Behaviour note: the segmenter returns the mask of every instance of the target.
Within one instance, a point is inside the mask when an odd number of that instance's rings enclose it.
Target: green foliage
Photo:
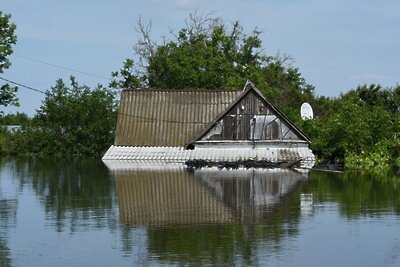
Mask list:
[[[177,39],[157,47],[155,54],[149,59],[148,74],[149,87],[168,88],[220,88],[224,87],[233,88],[241,87],[252,72],[257,71],[261,65],[266,63],[267,59],[255,50],[261,48],[261,42],[259,38],[260,31],[254,30],[251,35],[247,36],[243,34],[242,28],[237,21],[229,32],[223,24],[218,24],[213,26],[209,34],[202,32],[195,32],[188,29],[183,29],[179,31]]]
[[[29,124],[31,120],[26,113],[22,113],[18,112],[15,114],[9,114],[2,116],[0,116],[0,125],[25,125]]]
[[[286,109],[288,118],[295,119],[291,114],[298,114],[301,104],[305,102],[314,103],[314,87],[306,82],[299,71],[299,69],[291,66],[293,59],[287,56],[282,57],[278,56],[270,60],[270,62],[262,69],[264,79],[268,90],[263,89],[263,91],[267,98],[271,100],[276,105],[283,110]]]
[[[366,85],[358,86],[356,90],[348,93],[350,95],[355,94],[359,99],[359,104],[365,107],[370,108],[377,107],[377,106],[381,107],[387,111],[393,113],[397,111],[399,106],[394,96],[395,91],[388,88],[382,88],[380,85],[372,84],[368,86]]]
[[[6,132],[5,128],[1,127],[0,128],[0,155],[2,155],[6,154]]]
[[[365,85],[352,90],[336,99],[332,100],[323,99],[319,107],[326,109],[319,118],[301,123],[302,128],[309,136],[313,142],[312,147],[314,152],[323,160],[345,162],[347,168],[352,169],[367,169],[377,171],[387,170],[394,166],[398,160],[400,153],[398,135],[400,130],[399,107],[396,95],[398,88],[382,88],[381,86],[373,84],[369,86]]]
[[[391,166],[390,162],[391,160],[387,145],[382,143],[378,143],[378,144],[372,147],[374,148],[367,152],[362,150],[361,153],[357,154],[350,152],[346,155],[345,160],[345,164],[347,169],[358,169],[367,170],[378,173],[386,173],[391,170]]]
[[[4,12],[0,11],[0,74],[2,73],[12,65],[8,57],[14,52],[12,47],[16,44],[17,38],[15,34],[16,25],[10,21],[11,15],[3,13]],[[18,100],[15,95],[17,91],[17,87],[10,86],[9,84],[5,84],[0,87],[0,106],[18,105]]]
[[[71,84],[69,88],[62,80],[58,80],[55,86],[48,91],[42,105],[33,120],[32,125],[24,127],[23,130],[16,133],[7,135],[6,150],[7,154],[16,155],[40,155],[44,156],[55,155],[73,155],[96,156],[101,156],[113,141],[116,122],[116,109],[115,94],[111,91],[100,86],[92,90],[86,86],[80,86],[71,76]]]
[[[16,26],[15,24],[10,22],[11,15],[10,14],[6,14],[1,11],[0,12],[0,67],[0,73],[3,73],[3,71],[11,66],[11,64],[8,58],[8,56],[12,54],[13,52],[12,46],[16,44],[17,38],[15,34]]]
[[[314,87],[306,83],[298,69],[292,66],[293,61],[291,57],[285,56],[270,56],[263,53],[262,42],[260,38],[261,32],[256,27],[251,33],[245,33],[239,22],[235,22],[231,25],[224,24],[222,19],[208,15],[204,16],[195,13],[189,15],[189,20],[185,21],[185,27],[176,32],[171,31],[171,40],[158,44],[152,40],[150,34],[151,24],[145,25],[139,18],[138,31],[141,37],[135,47],[135,56],[139,58],[136,64],[131,58],[125,61],[121,70],[112,73],[113,80],[110,85],[114,88],[135,88],[140,87],[169,88],[235,89],[242,88],[246,80],[250,80],[276,105],[287,110],[291,119],[295,118],[301,105],[305,101],[311,102],[314,98],[313,93]]]
[[[4,136],[4,142],[2,152],[2,154],[9,156],[31,156],[35,155],[40,156],[52,155],[56,155],[58,151],[56,147],[52,147],[54,140],[55,136],[50,132],[38,127],[30,126],[23,129],[14,133],[6,132]]]
[[[111,75],[112,77],[112,81],[110,82],[109,87],[117,89],[118,88],[137,88],[141,86],[141,82],[138,77],[140,76],[135,72],[135,65],[133,60],[131,59],[127,59],[123,62],[123,66],[121,70],[113,72]]]
[[[12,86],[8,85],[10,84],[5,84],[0,86],[0,106],[7,106],[11,105],[15,106],[19,106],[19,102],[17,97],[16,96],[17,90],[18,92],[18,87]]]

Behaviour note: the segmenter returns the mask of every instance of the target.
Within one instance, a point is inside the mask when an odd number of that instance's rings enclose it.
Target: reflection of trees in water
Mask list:
[[[2,228],[6,228],[6,229],[16,224],[16,218],[18,203],[17,199],[3,199],[1,193],[1,186],[0,189],[0,227]]]
[[[222,265],[241,264],[252,265],[258,260],[254,258],[256,248],[259,243],[263,243],[263,248],[271,250],[281,250],[281,241],[289,236],[297,234],[300,214],[300,189],[306,178],[296,173],[271,174],[248,172],[242,173],[221,171],[194,174],[182,171],[137,171],[135,172],[117,172],[115,176],[120,213],[122,223],[128,227],[142,225],[147,227],[147,251],[151,257],[168,264],[187,264],[192,265],[211,264]],[[127,253],[133,248],[130,232],[136,229],[125,228],[124,248]]]
[[[11,266],[11,258],[10,251],[7,244],[6,240],[6,236],[7,230],[15,226],[16,222],[16,217],[17,213],[18,203],[17,199],[13,198],[7,198],[3,196],[3,192],[1,184],[1,178],[0,180],[0,267],[4,267]],[[6,230],[6,232],[2,231]]]
[[[300,214],[299,209],[293,209],[300,204],[298,200],[300,192],[296,190],[292,195],[276,206],[269,213],[270,218],[264,218],[263,221],[248,224],[244,223],[215,225],[192,225],[184,227],[152,227],[148,229],[148,249],[150,254],[155,256],[159,261],[173,264],[180,263],[194,265],[210,264],[220,266],[251,265],[257,265],[256,250],[260,243],[264,251],[278,252],[283,249],[282,241],[298,233],[298,226]]]
[[[257,263],[255,249],[260,243],[264,251],[279,252],[282,248],[282,240],[298,233],[298,224],[300,220],[300,194],[310,194],[316,207],[320,203],[337,203],[342,215],[350,219],[368,216],[373,217],[383,216],[392,213],[400,214],[400,181],[398,177],[385,176],[381,177],[349,172],[344,174],[321,172],[312,172],[308,181],[301,187],[296,188],[283,198],[267,212],[261,214],[261,221],[241,220],[242,223],[219,225],[205,225],[182,227],[153,227],[148,230],[148,250],[160,260],[169,263],[190,263],[196,265],[209,263],[217,265],[253,265]],[[251,185],[242,180],[229,179],[220,186],[219,190],[226,190],[225,194],[221,195],[224,202],[231,207],[237,207],[235,211],[240,216],[252,214],[254,219],[258,217],[252,212],[260,207],[254,204],[245,192],[251,192]],[[277,188],[276,183],[271,183],[274,192]],[[214,179],[214,183],[219,181]]]
[[[12,266],[11,265],[10,251],[7,245],[5,233],[2,232],[3,229],[8,229],[14,226],[16,221],[17,205],[17,200],[13,199],[3,199],[1,193],[1,186],[0,188],[0,267]]]
[[[67,226],[72,233],[81,227],[91,227],[98,228],[108,226],[116,229],[116,216],[112,206],[115,202],[113,183],[109,176],[108,171],[100,160],[80,159],[69,160],[51,159],[37,159],[18,160],[13,161],[15,172],[19,180],[19,186],[21,191],[24,186],[30,186],[36,194],[45,208],[46,218],[50,218],[55,224],[58,231],[63,231]]]
[[[400,213],[400,181],[398,177],[394,176],[377,176],[351,172],[347,172],[343,174],[324,172],[312,172],[310,175],[310,181],[305,188],[304,192],[308,193],[312,193],[314,202],[331,202],[338,203],[342,215],[349,218],[357,218],[361,216],[378,216],[390,212]]]
[[[0,267],[6,267],[11,266],[10,252],[5,241],[1,239],[1,235],[0,237]]]

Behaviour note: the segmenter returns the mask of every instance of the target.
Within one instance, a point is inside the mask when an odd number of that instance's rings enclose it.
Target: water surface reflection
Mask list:
[[[1,183],[0,186],[0,266],[4,267],[11,266],[10,250],[8,247],[6,240],[8,232],[13,226],[16,222],[17,200],[15,199],[9,199],[2,196]]]
[[[157,170],[125,171],[115,171],[116,189],[120,213],[121,222],[127,226],[136,226],[140,225],[153,226],[241,223],[253,224],[268,218],[269,214],[280,202],[284,202],[291,192],[299,189],[302,184],[307,180],[307,175],[283,169],[265,170],[248,169],[232,170],[203,169],[190,172],[182,169],[161,171]]]
[[[190,172],[182,169],[170,170],[115,171],[115,179],[121,222],[127,227],[147,226],[147,235],[148,257],[169,264],[215,264],[219,265],[238,264],[254,264],[257,244],[263,241],[265,250],[279,251],[280,240],[288,235],[296,235],[300,212],[300,190],[307,180],[307,174],[282,169],[266,170],[248,169],[232,170],[203,169]],[[133,245],[126,244],[127,249]],[[293,194],[298,194],[293,199]]]
[[[45,159],[0,160],[0,266],[155,266],[159,265],[274,266],[400,266],[400,185],[398,177],[377,177],[350,173],[344,174],[311,172],[310,175],[282,170],[232,170],[202,169],[192,172],[169,166],[127,169],[111,172],[99,161],[80,159],[67,160]]]

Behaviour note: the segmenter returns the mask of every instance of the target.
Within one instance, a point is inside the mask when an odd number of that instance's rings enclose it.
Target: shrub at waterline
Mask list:
[[[113,141],[114,137],[114,131],[116,124],[116,115],[117,105],[114,92],[100,86],[97,87],[93,90],[86,86],[80,86],[72,76],[68,87],[62,80],[56,80],[56,85],[49,90],[40,108],[30,124],[13,134],[5,134],[6,142],[3,149],[8,155],[39,155],[43,156],[64,155],[101,156]]]

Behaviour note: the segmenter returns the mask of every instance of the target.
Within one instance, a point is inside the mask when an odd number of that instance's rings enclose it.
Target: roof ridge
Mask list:
[[[239,92],[242,90],[237,88],[227,89],[216,89],[198,88],[200,89],[192,88],[184,88],[180,89],[170,88],[166,89],[158,88],[128,88],[121,90],[124,91],[145,92]]]

